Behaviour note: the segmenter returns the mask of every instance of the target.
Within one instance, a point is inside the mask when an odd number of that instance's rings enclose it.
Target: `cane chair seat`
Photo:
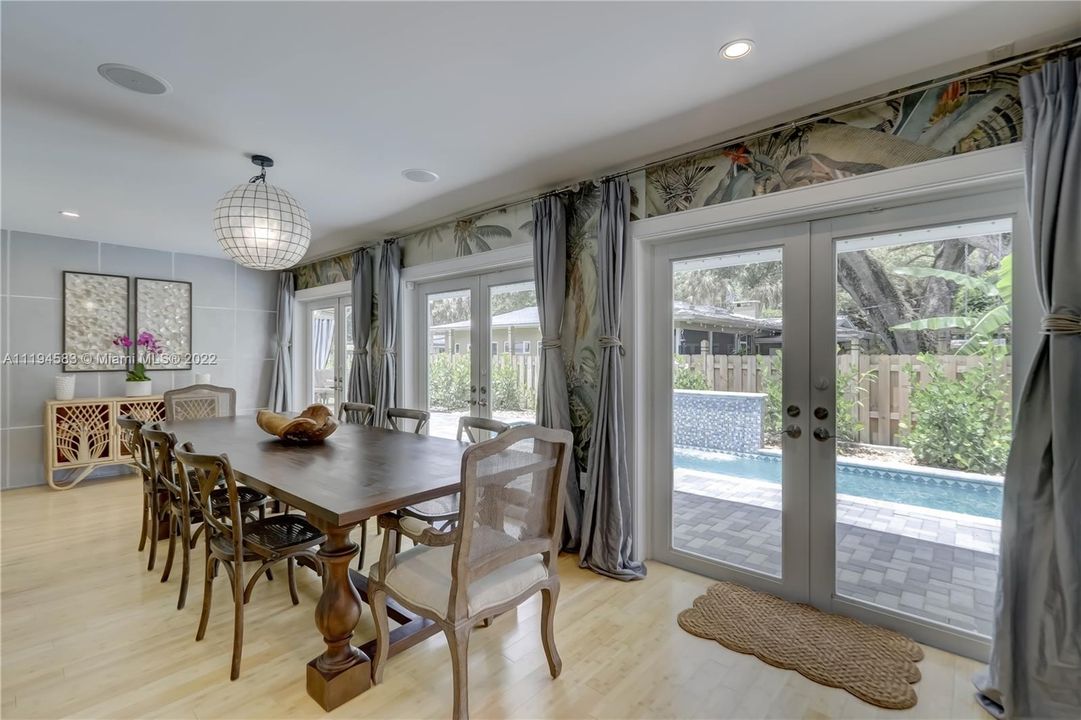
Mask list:
[[[274,552],[280,552],[296,546],[311,546],[323,543],[327,539],[323,533],[302,517],[295,515],[278,515],[246,524],[244,528],[243,537],[245,544],[258,551],[263,549]]]
[[[246,514],[266,504],[269,499],[266,494],[248,487],[237,485],[237,493],[242,512]],[[227,515],[229,510],[229,500],[228,491],[224,488],[217,488],[211,492],[211,506],[216,513]]]

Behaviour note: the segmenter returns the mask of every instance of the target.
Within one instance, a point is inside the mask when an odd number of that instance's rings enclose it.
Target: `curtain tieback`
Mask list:
[[[1042,324],[1042,332],[1046,334],[1055,335],[1068,335],[1081,334],[1081,315],[1077,315],[1068,313],[1048,313],[1043,317]]]
[[[599,344],[601,348],[611,347],[619,349],[620,355],[625,355],[625,350],[619,337],[618,336],[602,335],[599,339]]]
[[[357,348],[352,351],[352,355],[355,357],[360,357],[368,355],[368,350],[364,348]]]
[[[549,350],[550,349],[562,349],[562,342],[560,336],[554,336],[552,337],[542,337],[540,344],[541,349]]]

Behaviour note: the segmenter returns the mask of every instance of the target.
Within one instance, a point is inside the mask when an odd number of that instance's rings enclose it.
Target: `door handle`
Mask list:
[[[486,400],[482,399],[478,403],[480,407],[486,407],[489,405],[488,404]]]
[[[835,437],[826,428],[822,427],[817,427],[813,432],[813,437],[820,442],[824,442],[830,439]]]
[[[800,426],[792,424],[786,427],[784,431],[784,434],[791,438],[796,439],[800,437],[802,433]]]

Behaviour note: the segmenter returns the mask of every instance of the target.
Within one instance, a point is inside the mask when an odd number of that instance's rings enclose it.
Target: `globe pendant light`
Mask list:
[[[274,165],[272,158],[261,155],[252,155],[251,162],[261,168],[261,172],[246,183],[238,185],[224,195],[217,204],[214,214],[214,228],[220,246],[227,255],[242,266],[263,270],[277,270],[291,267],[301,260],[309,247],[311,230],[306,212],[289,193],[282,189],[266,183],[266,168]]]

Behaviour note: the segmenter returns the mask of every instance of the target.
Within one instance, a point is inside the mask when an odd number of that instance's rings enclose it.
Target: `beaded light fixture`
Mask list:
[[[301,260],[310,246],[311,228],[306,212],[289,193],[278,187],[266,183],[266,169],[274,164],[272,158],[262,155],[252,155],[251,162],[261,168],[261,172],[246,183],[238,185],[225,194],[218,202],[214,212],[214,228],[220,246],[227,255],[242,266],[263,270],[278,270],[291,267]]]

